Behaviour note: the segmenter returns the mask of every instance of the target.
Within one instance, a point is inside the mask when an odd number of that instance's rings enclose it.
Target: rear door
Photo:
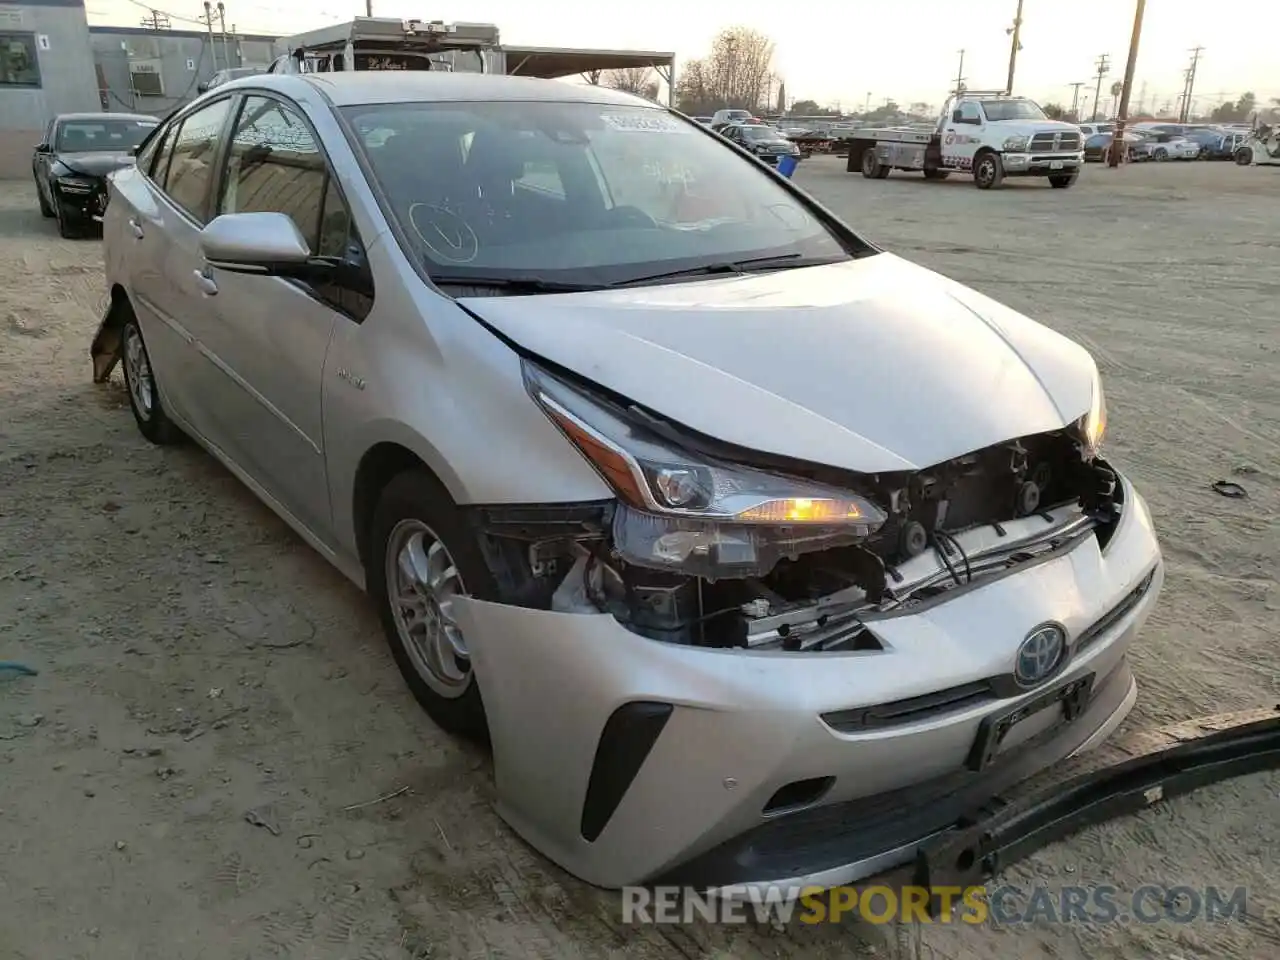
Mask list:
[[[348,207],[318,137],[300,108],[283,97],[254,92],[245,95],[232,129],[216,206],[217,214],[260,212],[285,213],[294,221],[316,257],[332,268],[318,273],[309,281],[243,274],[208,268],[207,278],[216,291],[209,299],[214,309],[199,332],[202,340],[217,358],[224,376],[219,421],[231,454],[290,514],[322,539],[328,539],[331,518],[324,450],[322,387],[327,352],[336,325],[362,322],[372,304],[372,282]]]
[[[216,444],[216,438],[206,432],[210,422],[205,411],[218,400],[207,392],[214,384],[195,333],[209,302],[196,281],[203,259],[198,250],[199,232],[206,221],[218,154],[233,101],[227,96],[175,119],[155,140],[155,150],[143,152],[144,166],[115,175],[118,198],[125,200],[125,209],[112,214],[112,239],[129,280],[131,300],[141,325],[162,397],[179,417]]]

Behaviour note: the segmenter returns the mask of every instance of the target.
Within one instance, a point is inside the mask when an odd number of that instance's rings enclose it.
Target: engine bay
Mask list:
[[[1074,545],[1083,536],[1096,536],[1105,545],[1122,509],[1119,479],[1103,459],[1086,457],[1075,431],[1064,429],[1002,443],[916,472],[856,477],[857,491],[888,517],[870,536],[836,546],[782,556],[765,572],[712,577],[691,575],[634,562],[618,545],[618,512],[627,509],[614,501],[566,506],[478,508],[475,521],[506,602],[570,613],[608,613],[634,632],[664,642],[714,647],[785,650],[877,649],[880,645],[862,623],[863,616],[912,607]]]

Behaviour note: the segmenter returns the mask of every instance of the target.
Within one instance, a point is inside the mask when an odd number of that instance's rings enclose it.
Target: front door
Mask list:
[[[222,357],[233,393],[225,416],[236,423],[232,454],[284,508],[316,535],[327,540],[331,521],[322,418],[322,382],[326,357],[336,324],[352,322],[336,307],[324,284],[226,271],[206,266],[205,273],[218,319],[204,334],[208,347]],[[233,128],[216,210],[218,214],[269,212],[289,214],[318,259],[339,260],[348,253],[350,216],[316,136],[298,108],[282,99],[253,94],[246,96]]]
[[[966,172],[971,171],[974,157],[981,143],[984,120],[980,106],[976,101],[965,100],[958,103],[946,123],[942,135],[942,148],[943,164],[945,168],[962,170]]]

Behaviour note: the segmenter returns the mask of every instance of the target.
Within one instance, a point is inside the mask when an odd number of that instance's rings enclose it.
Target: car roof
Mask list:
[[[70,121],[87,121],[111,119],[116,120],[142,120],[159,122],[159,118],[152,115],[122,112],[81,112],[60,114],[55,117],[55,122]]]
[[[237,79],[219,87],[219,92],[254,86],[287,89],[300,80],[318,90],[336,106],[429,102],[581,102],[666,110],[662,106],[638,96],[602,86],[566,83],[562,81],[492,74],[439,72],[435,71],[342,71],[311,74],[265,74]]]

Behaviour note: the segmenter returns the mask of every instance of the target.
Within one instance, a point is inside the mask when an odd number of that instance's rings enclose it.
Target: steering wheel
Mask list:
[[[478,255],[480,244],[476,233],[464,218],[441,206],[425,203],[415,203],[410,206],[408,219],[416,235],[431,253],[443,261],[460,264],[469,263]]]

